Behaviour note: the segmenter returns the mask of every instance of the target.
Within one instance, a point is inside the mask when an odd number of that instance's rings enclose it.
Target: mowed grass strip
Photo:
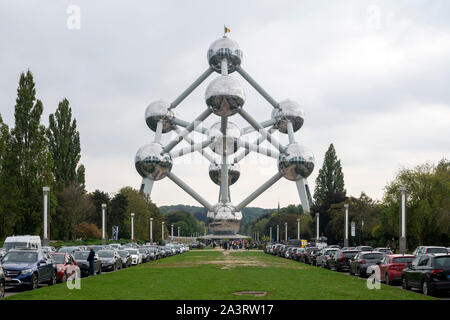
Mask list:
[[[231,252],[194,250],[187,253],[144,264],[115,272],[81,279],[81,290],[69,290],[65,284],[60,284],[50,287],[44,287],[37,290],[25,292],[6,298],[12,300],[33,299],[37,300],[82,299],[155,299],[185,299],[204,300],[221,299],[225,300],[242,299],[262,300],[267,299],[292,300],[303,299],[349,299],[353,300],[394,299],[434,299],[417,293],[383,285],[380,290],[369,290],[364,279],[359,278],[311,266],[258,252]],[[240,291],[262,291],[267,292],[266,296],[258,297],[232,294]]]

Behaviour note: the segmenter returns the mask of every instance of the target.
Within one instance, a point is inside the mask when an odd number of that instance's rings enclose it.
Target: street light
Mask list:
[[[270,232],[270,242],[272,242],[273,241],[272,236],[272,227],[269,228]]]
[[[171,224],[171,242],[173,242],[173,224]]]
[[[134,218],[135,214],[133,213],[131,213],[131,237],[133,243],[134,241]]]
[[[279,243],[279,225],[277,225],[277,243]]]
[[[297,240],[300,240],[300,220],[301,219],[297,218]]]
[[[349,206],[348,204],[344,204],[345,212],[345,232],[344,243],[344,247],[348,247],[349,246],[348,233],[348,210]]]
[[[106,204],[102,204],[101,206],[102,212],[102,245],[105,245],[106,243],[105,231],[106,217]]]
[[[401,227],[400,248],[400,253],[405,254],[407,245],[406,240],[406,186],[402,186],[398,189],[401,193]]]
[[[43,187],[43,201],[44,227],[43,242],[45,246],[49,246],[48,229],[48,217],[47,219],[48,213],[48,196],[50,191],[50,187]]]
[[[318,243],[319,237],[319,213],[316,213],[316,224],[317,222],[316,231],[316,239]]]
[[[162,243],[164,240],[164,221],[162,221]]]
[[[153,218],[150,218],[150,242],[152,245],[153,241],[153,230],[152,226],[153,222]]]
[[[288,236],[287,235],[287,222],[285,222],[285,243],[287,243]]]

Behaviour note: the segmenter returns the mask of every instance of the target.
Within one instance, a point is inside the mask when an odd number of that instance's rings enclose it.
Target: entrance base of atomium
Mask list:
[[[209,234],[204,236],[198,237],[198,238],[206,240],[219,240],[226,239],[230,240],[247,239],[252,237],[250,237],[245,235],[235,234]]]

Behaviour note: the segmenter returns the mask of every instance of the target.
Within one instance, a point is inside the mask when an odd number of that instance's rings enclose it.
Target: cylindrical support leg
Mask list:
[[[344,204],[345,210],[345,232],[344,243],[344,247],[348,247],[349,246],[348,233],[348,210],[349,206],[348,204]]]
[[[106,204],[102,204],[101,206],[102,212],[102,244],[105,245],[106,243],[105,233],[106,223]]]

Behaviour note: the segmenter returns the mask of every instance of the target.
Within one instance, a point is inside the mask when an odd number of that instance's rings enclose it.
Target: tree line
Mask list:
[[[310,239],[315,238],[315,214],[320,213],[319,225],[320,233],[327,237],[329,243],[338,243],[343,244],[345,211],[344,204],[349,204],[349,239],[351,245],[365,244],[375,246],[389,246],[399,248],[399,243],[401,220],[401,194],[398,189],[401,185],[407,188],[406,201],[406,229],[408,248],[413,249],[419,245],[440,245],[448,247],[450,243],[449,237],[450,225],[450,162],[444,158],[436,164],[429,163],[421,164],[412,169],[404,168],[400,169],[394,179],[385,186],[383,198],[379,201],[371,198],[363,192],[357,197],[346,195],[342,166],[332,143],[325,154],[324,162],[316,179],[316,186],[314,192],[314,203],[309,214],[303,214],[301,207],[291,206],[259,217],[249,225],[247,235],[258,231],[262,235],[268,236],[270,227],[272,227],[272,236],[275,240],[276,225],[280,226],[280,240],[284,240],[284,222],[288,222],[288,238],[297,238],[297,218],[301,218],[301,239]],[[356,231],[354,238],[350,234],[350,224],[353,220]]]

